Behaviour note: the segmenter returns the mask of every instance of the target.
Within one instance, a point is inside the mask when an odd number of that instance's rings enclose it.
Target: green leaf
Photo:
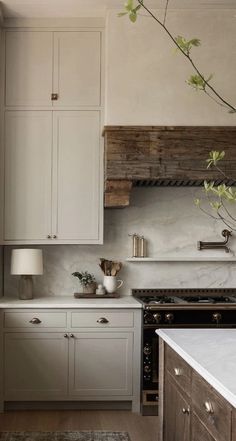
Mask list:
[[[213,165],[216,166],[218,162],[219,161],[223,159],[225,155],[225,152],[223,151],[211,151],[209,155],[209,157],[206,161],[208,164],[207,168],[209,168]]]
[[[215,201],[216,202],[211,202],[210,205],[214,210],[219,211],[219,210],[222,206],[223,205],[219,202]]]
[[[136,22],[137,18],[137,14],[135,10],[131,11],[129,14],[129,18],[132,23]]]
[[[124,6],[125,8],[128,12],[132,11],[134,7],[133,4],[133,0],[128,0],[125,4]]]
[[[194,88],[198,91],[199,90],[205,91],[207,84],[212,78],[213,76],[213,74],[209,74],[211,75],[209,76],[206,81],[205,78],[200,76],[201,75],[195,74],[193,76],[192,74],[188,80],[187,79],[187,84],[193,87]]]
[[[182,36],[178,35],[175,39],[176,42],[179,47],[177,50],[183,49],[181,50],[188,55],[189,55],[190,52],[193,46],[196,47],[201,45],[200,41],[198,38],[194,38],[190,40],[188,40]]]

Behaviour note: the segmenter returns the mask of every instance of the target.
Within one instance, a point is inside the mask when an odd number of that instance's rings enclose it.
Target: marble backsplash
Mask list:
[[[132,256],[132,241],[128,234],[137,233],[145,236],[148,241],[148,253],[150,257],[166,256],[187,257],[196,257],[217,256],[223,259],[229,257],[223,250],[207,251],[198,251],[196,245],[198,240],[222,240],[221,232],[224,227],[222,223],[208,217],[195,207],[193,201],[197,194],[201,193],[201,189],[187,188],[137,188],[132,191],[131,207],[124,209],[105,209],[104,245],[57,245],[43,246],[44,266],[44,275],[35,277],[35,296],[42,296],[73,295],[74,291],[79,291],[79,285],[76,279],[70,275],[73,271],[86,270],[94,274],[98,282],[102,282],[102,274],[98,265],[99,257],[120,260],[124,265],[119,275],[125,282],[120,292],[125,295],[130,294],[130,288],[177,287],[236,287],[236,262],[166,262],[136,263],[126,262],[126,258]],[[4,253],[4,291],[6,296],[16,296],[18,276],[10,276],[10,259],[12,247],[6,246]],[[229,242],[233,254],[236,249],[236,241],[234,235]]]

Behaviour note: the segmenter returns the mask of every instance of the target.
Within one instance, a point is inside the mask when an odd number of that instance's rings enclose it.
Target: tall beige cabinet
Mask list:
[[[91,244],[102,243],[103,237],[103,150],[101,132],[103,121],[103,20],[86,20],[78,21],[77,26],[67,27],[52,26],[53,20],[48,27],[32,27],[30,20],[22,29],[18,20],[12,21],[5,31],[5,47],[4,141],[4,208],[2,227],[2,239],[4,244],[52,244],[60,243]]]

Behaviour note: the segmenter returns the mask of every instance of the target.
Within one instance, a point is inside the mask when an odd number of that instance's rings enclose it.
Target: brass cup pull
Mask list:
[[[186,408],[182,408],[182,413],[185,414],[189,415],[190,413],[190,407]]]
[[[52,236],[51,235],[47,235],[48,240],[49,239],[52,239]]]
[[[98,319],[97,322],[97,323],[101,324],[105,324],[109,323],[109,320],[104,317],[102,317]]]
[[[205,411],[209,414],[213,414],[214,412],[213,406],[211,402],[210,401],[206,401],[204,404]]]
[[[174,368],[174,372],[175,376],[181,376],[182,374],[181,369],[179,368]]]
[[[53,235],[53,239],[57,239],[57,235]]]
[[[41,320],[40,319],[35,317],[36,318],[32,318],[29,322],[33,324],[40,324],[41,322]]]

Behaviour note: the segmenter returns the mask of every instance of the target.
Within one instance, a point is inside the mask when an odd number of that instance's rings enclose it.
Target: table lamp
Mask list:
[[[33,275],[43,275],[43,266],[42,249],[13,249],[11,259],[11,275],[20,275],[19,286],[19,299],[28,300],[33,298]]]

